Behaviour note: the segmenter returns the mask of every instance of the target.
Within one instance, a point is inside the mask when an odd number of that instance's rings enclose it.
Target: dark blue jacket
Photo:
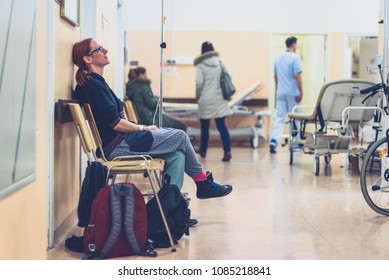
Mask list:
[[[131,151],[140,152],[148,152],[152,144],[153,140],[150,131],[138,131],[124,134],[118,132],[113,129],[119,122],[121,118],[124,118],[123,107],[123,103],[114,93],[110,88],[103,77],[95,73],[90,73],[90,77],[83,86],[77,85],[75,90],[74,97],[84,103],[88,103],[91,107],[102,142],[105,155],[108,156],[123,139],[126,139],[129,145]]]

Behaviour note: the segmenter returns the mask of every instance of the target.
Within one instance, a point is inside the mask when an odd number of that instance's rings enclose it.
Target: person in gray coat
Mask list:
[[[228,74],[229,72],[219,58],[218,52],[215,51],[211,42],[207,41],[202,44],[201,55],[194,59],[194,64],[196,67],[196,97],[198,104],[198,109],[201,126],[201,141],[199,149],[197,151],[200,155],[200,156],[205,158],[208,146],[209,136],[210,119],[214,119],[222,141],[224,153],[222,161],[230,161],[231,157],[231,144],[230,135],[225,123],[225,117],[232,114],[231,109],[228,105],[228,101],[224,99],[220,85],[221,69],[221,66]]]

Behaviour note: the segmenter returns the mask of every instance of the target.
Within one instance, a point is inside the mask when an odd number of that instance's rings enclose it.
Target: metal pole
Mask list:
[[[383,22],[384,27],[383,36],[383,67],[383,74],[386,79],[385,83],[388,83],[388,76],[387,67],[389,64],[389,56],[388,49],[389,43],[388,45],[389,39],[389,0],[384,0],[384,10],[383,17],[384,15]],[[382,124],[384,130],[388,129],[388,116],[384,115],[383,121]],[[384,97],[384,107],[388,104],[385,104],[386,100]]]
[[[163,103],[163,52],[166,47],[166,43],[164,41],[164,25],[165,21],[164,12],[164,0],[162,0],[161,7],[161,31],[160,58],[160,86],[159,115],[159,127],[162,128],[163,126],[163,113],[162,115]]]
[[[389,39],[389,0],[385,0],[384,3],[384,17],[383,21],[384,25],[383,47],[383,64],[384,76],[387,77],[387,66],[389,66],[389,54],[388,50],[389,44],[388,45]],[[388,83],[387,81],[384,82]]]

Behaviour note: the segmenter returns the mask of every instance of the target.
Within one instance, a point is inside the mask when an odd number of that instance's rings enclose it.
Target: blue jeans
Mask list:
[[[231,142],[229,132],[226,126],[225,121],[225,117],[221,117],[223,118],[215,118],[216,125],[219,132],[220,136],[223,146],[224,153],[227,153],[231,151]],[[209,135],[210,119],[200,119],[201,127],[201,135],[200,152],[206,152],[208,148]]]

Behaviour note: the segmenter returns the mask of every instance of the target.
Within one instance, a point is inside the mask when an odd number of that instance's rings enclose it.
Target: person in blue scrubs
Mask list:
[[[297,48],[297,37],[290,37],[285,40],[287,50],[276,58],[274,66],[274,73],[276,92],[276,118],[270,133],[270,138],[269,149],[272,154],[276,153],[276,148],[279,141],[284,130],[285,118],[289,112],[291,112],[294,106],[299,105],[302,99],[303,95],[301,76],[302,70],[300,57],[295,53]]]

